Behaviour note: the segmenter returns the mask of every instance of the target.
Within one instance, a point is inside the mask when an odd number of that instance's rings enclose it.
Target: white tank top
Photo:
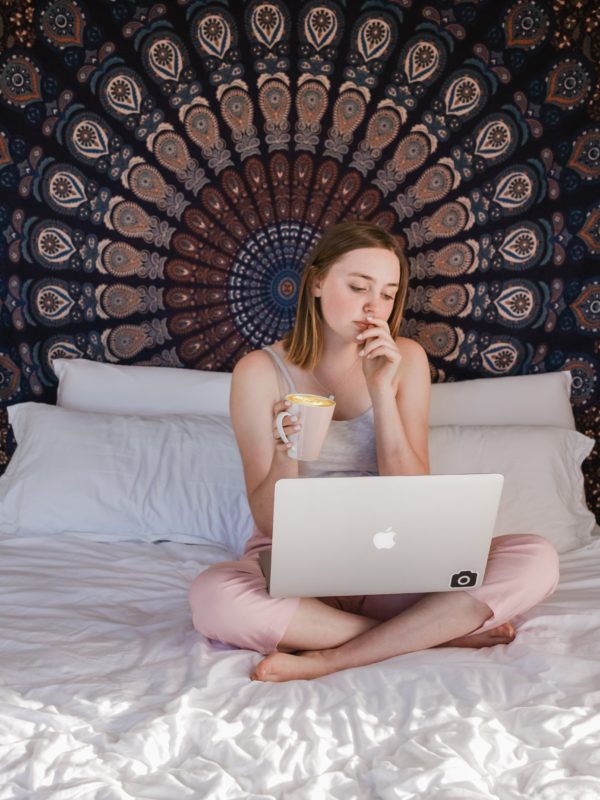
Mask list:
[[[363,414],[348,420],[332,420],[318,460],[314,461],[299,461],[299,477],[349,476],[370,475],[378,475],[373,417],[373,410],[370,406]],[[287,388],[282,391],[282,396],[289,393],[297,393],[297,388],[283,360],[275,351],[268,347],[262,348],[271,355],[287,383]]]

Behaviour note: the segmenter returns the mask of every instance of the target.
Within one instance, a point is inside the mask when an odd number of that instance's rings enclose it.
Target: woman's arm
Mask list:
[[[399,336],[395,341],[390,337],[386,321],[373,319],[373,328],[366,330],[362,338],[366,340],[365,352],[372,357],[366,360],[363,366],[373,405],[378,470],[380,475],[415,475],[430,474],[428,449],[431,382],[428,359],[425,351],[419,343]]]
[[[378,469],[380,475],[417,475],[430,474],[428,448],[429,429],[428,425],[431,381],[428,361],[424,349],[416,341],[405,339],[395,341],[402,356],[397,392],[395,397],[392,389],[374,394],[373,403]]]
[[[243,357],[233,370],[230,399],[230,415],[243,466],[248,500],[255,524],[264,535],[271,536],[272,532],[275,482],[281,478],[298,478],[298,461],[289,457],[277,447],[273,434],[274,405],[279,399],[280,391],[275,367],[269,354],[255,351]]]

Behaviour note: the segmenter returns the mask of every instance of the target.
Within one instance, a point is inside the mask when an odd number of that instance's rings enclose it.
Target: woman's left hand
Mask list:
[[[363,361],[362,366],[369,392],[378,391],[389,386],[396,392],[399,381],[399,369],[402,357],[394,340],[391,335],[387,321],[373,317],[368,317],[367,320],[371,326],[360,333],[360,340],[365,342],[364,347],[361,348]]]

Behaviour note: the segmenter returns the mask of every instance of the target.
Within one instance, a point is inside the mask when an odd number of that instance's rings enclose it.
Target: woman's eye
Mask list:
[[[351,285],[350,287],[353,291],[358,292],[363,292],[367,289],[363,287],[359,287]],[[388,301],[392,301],[394,300],[394,296],[384,295],[383,294],[384,299]]]

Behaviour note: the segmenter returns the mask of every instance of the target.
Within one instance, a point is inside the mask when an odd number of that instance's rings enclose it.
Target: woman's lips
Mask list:
[[[361,331],[363,331],[370,327],[370,323],[361,321],[354,321],[354,325]]]

